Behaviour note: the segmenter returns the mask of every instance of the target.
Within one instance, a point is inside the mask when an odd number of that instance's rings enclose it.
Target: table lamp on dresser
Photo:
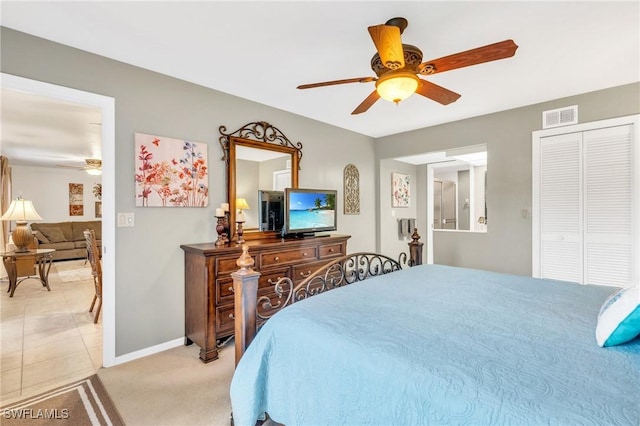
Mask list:
[[[33,235],[30,227],[27,223],[27,221],[42,219],[35,210],[32,201],[24,200],[21,196],[12,201],[8,209],[0,218],[0,220],[11,221],[16,221],[16,227],[11,235],[13,242],[16,247],[16,252],[25,252],[29,250],[28,247],[33,241]]]

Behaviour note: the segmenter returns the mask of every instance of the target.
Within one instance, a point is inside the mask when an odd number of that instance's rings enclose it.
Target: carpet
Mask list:
[[[0,418],[3,426],[18,425],[22,426],[65,425],[83,426],[108,425],[118,426],[125,425],[96,374],[83,380],[57,388],[42,394],[0,408]]]

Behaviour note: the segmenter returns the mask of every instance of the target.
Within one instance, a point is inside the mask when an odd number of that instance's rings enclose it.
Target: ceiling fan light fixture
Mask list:
[[[402,70],[397,71],[390,71],[382,75],[376,83],[376,90],[382,99],[397,103],[396,104],[412,95],[418,87],[419,83],[419,78],[414,74],[410,72]]]

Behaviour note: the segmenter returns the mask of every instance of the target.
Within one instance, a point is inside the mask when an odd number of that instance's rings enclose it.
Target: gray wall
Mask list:
[[[398,254],[402,252],[408,252],[407,244],[412,239],[399,236],[399,227],[398,220],[404,218],[417,218],[418,204],[419,197],[417,195],[419,190],[418,183],[418,173],[417,166],[403,162],[388,159],[380,161],[380,172],[378,177],[380,192],[380,207],[379,205],[381,228],[387,231],[383,233],[380,233],[381,241],[379,252],[387,255],[393,258],[397,258]],[[410,203],[408,207],[392,207],[392,173],[395,172],[410,175]],[[416,225],[419,229],[424,220]]]
[[[407,247],[397,236],[396,218],[406,214],[418,215],[418,228],[424,228],[426,200],[416,197],[415,207],[391,217],[390,171],[403,171],[394,164],[381,161],[399,156],[483,143],[488,144],[488,196],[490,225],[488,233],[437,233],[435,262],[531,275],[531,218],[522,218],[521,208],[531,208],[531,131],[540,129],[541,111],[577,104],[581,122],[634,114],[640,111],[639,83],[386,137],[376,140],[279,110],[8,29],[2,28],[1,72],[113,97],[116,101],[116,211],[136,213],[135,228],[115,228],[116,324],[116,356],[177,339],[184,335],[183,255],[179,244],[214,241],[213,209],[226,200],[225,171],[218,142],[218,126],[225,125],[231,131],[249,122],[263,120],[277,126],[294,142],[300,141],[304,145],[299,182],[301,187],[337,189],[339,202],[343,195],[343,169],[351,162],[360,170],[361,215],[343,215],[339,206],[338,232],[352,235],[349,252],[378,250],[393,256]],[[204,209],[136,208],[134,197],[134,157],[133,136],[136,131],[209,143],[210,177],[210,204]],[[427,192],[421,188],[426,175],[423,166],[411,171],[414,194]]]
[[[117,212],[135,212],[135,228],[115,228],[116,334],[116,357],[184,337],[184,272],[182,244],[215,241],[214,209],[226,200],[225,166],[219,159],[222,153],[218,143],[218,127],[224,124],[231,132],[249,122],[266,121],[281,129],[291,140],[304,144],[299,183],[301,187],[338,189],[338,200],[342,200],[344,166],[352,162],[359,168],[361,179],[361,215],[343,216],[339,207],[338,232],[353,235],[348,246],[349,251],[370,251],[375,249],[375,166],[373,142],[371,138],[183,81],[8,29],[2,28],[1,72],[104,95],[115,98],[116,132],[115,158],[117,163],[115,204]],[[209,144],[210,198],[208,208],[136,208],[134,197],[134,132],[139,132],[202,142]]]
[[[434,263],[476,268],[531,276],[532,225],[531,214],[524,218],[521,209],[531,210],[532,184],[532,131],[541,129],[542,111],[578,104],[580,123],[640,113],[640,82],[622,86],[454,122],[381,138],[376,141],[376,159],[382,165],[390,158],[477,144],[486,143],[488,152],[487,177],[488,233],[434,232]],[[393,237],[394,230],[386,227],[385,216],[378,223],[380,250],[385,251]],[[387,202],[383,193],[380,197],[380,210],[385,211]],[[464,102],[463,96],[458,102]]]

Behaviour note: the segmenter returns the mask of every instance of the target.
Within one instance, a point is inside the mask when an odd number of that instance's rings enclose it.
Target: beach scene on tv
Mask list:
[[[289,229],[305,229],[330,227],[334,225],[335,207],[335,194],[330,194],[319,192],[296,192],[290,194],[290,211],[289,218],[290,222]]]

